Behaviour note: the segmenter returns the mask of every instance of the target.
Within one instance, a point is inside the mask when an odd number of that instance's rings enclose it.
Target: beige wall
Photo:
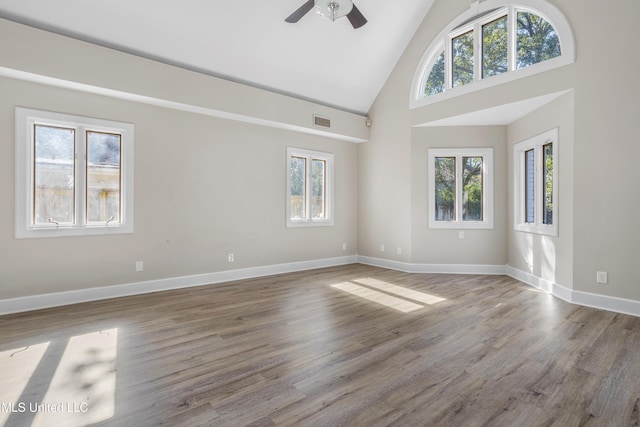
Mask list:
[[[357,144],[295,132],[253,125],[5,78],[0,79],[0,219],[0,299],[215,272],[224,270],[328,258],[355,254],[357,241]],[[18,105],[135,123],[135,234],[128,235],[14,240],[14,109]],[[286,148],[290,146],[335,152],[335,227],[286,229],[285,224],[285,184]],[[135,263],[144,260],[144,272],[135,273]],[[227,263],[227,253],[235,253],[235,264]],[[342,243],[347,243],[348,250],[342,251]]]
[[[402,228],[397,240],[412,243],[412,253],[404,261],[418,263],[506,263],[519,270],[570,289],[640,301],[640,286],[634,269],[640,232],[633,226],[634,213],[640,211],[640,198],[636,197],[635,165],[640,157],[638,106],[640,83],[635,72],[640,66],[640,57],[634,55],[636,35],[634,18],[640,13],[640,3],[616,0],[607,4],[608,13],[604,13],[600,3],[591,1],[577,5],[573,0],[551,0],[565,15],[572,27],[576,43],[576,62],[561,68],[410,110],[409,95],[413,75],[425,50],[437,34],[450,22],[469,8],[471,0],[437,0],[397,65],[373,107],[374,127],[382,124],[387,130],[371,131],[371,141],[360,147],[360,253],[394,260],[393,254],[382,254],[375,248],[380,240],[394,238],[385,234],[388,227],[412,217],[410,229]],[[507,184],[496,201],[496,211],[505,215],[502,225],[497,219],[494,232],[464,241],[465,250],[455,250],[460,243],[446,231],[429,230],[426,226],[425,176],[426,150],[430,145],[459,146],[467,130],[463,128],[417,129],[407,133],[408,127],[563,91],[569,92],[504,128],[507,146],[502,167]],[[559,237],[549,238],[513,231],[512,147],[516,143],[554,127],[560,127],[560,202]],[[609,285],[595,284],[596,270],[609,272]],[[378,207],[396,211],[397,217],[367,211]],[[494,129],[478,133],[479,144],[486,144],[486,138]],[[387,179],[377,174],[387,169]],[[387,205],[385,200],[394,200],[399,204]],[[488,249],[490,254],[474,256]],[[405,188],[413,188],[408,196]]]
[[[412,135],[412,235],[413,241],[412,262],[424,264],[457,264],[502,265],[506,264],[506,229],[507,213],[506,209],[507,159],[507,145],[506,128],[502,126],[464,126],[460,127],[428,127],[414,128]],[[428,224],[428,200],[427,179],[428,167],[427,156],[429,148],[493,148],[494,214],[494,227],[490,229],[464,229],[464,239],[459,239],[458,229],[429,229]]]
[[[607,14],[596,1],[551,0],[566,16],[573,29],[577,51],[575,64],[422,107],[409,110],[409,94],[413,75],[426,48],[443,27],[469,8],[471,0],[437,0],[385,84],[369,114],[374,124],[369,133],[362,117],[155,63],[45,33],[0,20],[0,66],[215,111],[224,111],[302,131],[298,133],[5,78],[0,78],[0,299],[18,296],[217,271],[229,269],[225,254],[235,252],[237,268],[356,254],[410,263],[508,265],[570,289],[640,301],[640,286],[634,269],[640,232],[633,226],[634,214],[640,211],[635,166],[640,155],[638,110],[640,57],[636,54],[635,18],[640,12],[640,3],[620,0],[607,3]],[[29,240],[13,240],[13,109],[16,105],[129,121],[136,123],[135,234],[123,236]],[[460,145],[494,146],[496,158],[495,229],[465,232],[465,241],[458,240],[456,232],[426,228],[426,149]],[[557,126],[560,130],[560,214],[558,238],[546,238],[513,231],[512,147],[516,143]],[[336,227],[288,230],[284,226],[284,158],[286,145],[336,152]],[[562,91],[568,92],[507,126],[418,128],[412,126]],[[307,133],[311,114],[330,115],[336,125],[334,136],[370,140],[360,146]],[[609,272],[609,285],[595,284],[596,270]],[[133,273],[135,260],[145,260],[145,272]],[[236,166],[241,159],[251,173],[241,173]],[[176,174],[165,173],[174,166]],[[59,53],[70,62],[60,61]]]
[[[569,288],[573,288],[574,212],[574,121],[573,116],[574,106],[573,91],[508,126],[509,155],[508,190],[509,197],[507,206],[509,211],[508,232],[508,264],[517,269],[545,280]],[[513,145],[531,138],[553,128],[558,128],[559,149],[557,162],[558,168],[558,191],[559,195],[558,212],[558,236],[547,236],[522,232],[514,230],[513,200],[514,196],[513,173]]]

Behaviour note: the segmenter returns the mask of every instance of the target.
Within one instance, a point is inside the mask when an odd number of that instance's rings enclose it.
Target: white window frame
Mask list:
[[[429,212],[428,216],[429,228],[438,229],[492,229],[494,226],[494,202],[493,165],[493,148],[455,148],[451,149],[428,149],[428,198],[429,196],[428,208]],[[463,203],[461,181],[462,183],[462,168],[461,166],[463,157],[483,157],[483,221],[463,221],[462,217],[463,211],[462,207]],[[438,157],[456,157],[456,219],[452,221],[437,221],[435,214],[435,159]]]
[[[133,124],[27,108],[15,107],[15,239],[120,234],[133,233],[134,217],[133,181],[134,151],[134,128]],[[34,224],[33,216],[34,208],[34,172],[35,168],[34,149],[34,129],[36,124],[71,128],[75,130],[76,142],[74,187],[75,191],[75,224]],[[121,135],[121,178],[120,189],[121,217],[119,222],[91,223],[87,221],[85,188],[87,179],[86,174],[85,136],[87,130]]]
[[[287,147],[286,168],[286,227],[334,226],[334,154],[310,150],[291,147]],[[291,219],[291,157],[298,157],[305,158],[307,162],[305,182],[305,195],[312,195],[311,164],[311,160],[320,160],[325,161],[326,168],[325,173],[325,206],[326,214],[324,219],[314,219],[310,216],[311,208],[311,201],[310,197],[306,197],[305,201],[306,205],[306,218],[302,219]]]
[[[514,229],[518,231],[553,236],[558,236],[558,216],[559,208],[558,179],[559,159],[558,155],[559,147],[558,137],[559,132],[557,127],[534,137],[514,145]],[[552,147],[553,158],[552,189],[553,193],[552,198],[553,207],[552,224],[543,224],[543,200],[544,196],[543,187],[543,146],[550,142],[554,143]],[[534,223],[526,222],[526,200],[525,153],[530,150],[534,150]]]
[[[475,91],[491,87],[567,65],[575,62],[575,43],[571,28],[564,14],[555,6],[544,0],[519,0],[517,4],[509,4],[501,0],[485,0],[485,1],[473,3],[467,11],[449,23],[434,39],[424,53],[414,74],[410,96],[410,109],[416,108]],[[515,32],[516,26],[515,16],[518,11],[531,12],[543,18],[553,26],[560,40],[561,50],[560,56],[522,68],[516,68],[515,48],[516,42]],[[504,15],[508,15],[508,71],[501,74],[482,78],[482,36],[481,32],[482,26]],[[474,81],[468,84],[452,87],[451,46],[451,39],[474,29]],[[442,52],[445,52],[445,77],[444,92],[425,97],[424,90],[432,68]]]

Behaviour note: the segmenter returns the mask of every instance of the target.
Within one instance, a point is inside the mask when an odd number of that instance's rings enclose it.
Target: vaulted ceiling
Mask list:
[[[0,16],[47,30],[201,72],[350,111],[363,114],[368,111],[398,60],[431,6],[434,0],[406,0],[395,3],[379,0],[356,0],[355,4],[369,22],[355,31],[345,17],[334,22],[311,11],[294,25],[283,21],[306,0],[255,0],[233,1],[211,0],[107,0],[1,0]]]

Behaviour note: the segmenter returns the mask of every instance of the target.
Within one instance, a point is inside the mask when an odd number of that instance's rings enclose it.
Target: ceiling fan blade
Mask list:
[[[305,3],[292,14],[284,20],[287,22],[290,23],[296,23],[314,7],[314,0],[309,0]]]
[[[361,27],[367,23],[367,19],[365,18],[356,6],[354,3],[353,8],[349,14],[347,16],[354,29],[360,28]]]

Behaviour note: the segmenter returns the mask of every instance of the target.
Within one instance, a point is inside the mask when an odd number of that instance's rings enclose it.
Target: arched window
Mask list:
[[[498,0],[488,0],[471,6],[470,10],[449,24],[435,39],[425,53],[414,77],[411,100],[412,107],[432,102],[442,98],[497,84],[574,62],[574,52],[573,37],[568,23],[560,11],[545,1],[524,0],[517,5],[506,5]]]

